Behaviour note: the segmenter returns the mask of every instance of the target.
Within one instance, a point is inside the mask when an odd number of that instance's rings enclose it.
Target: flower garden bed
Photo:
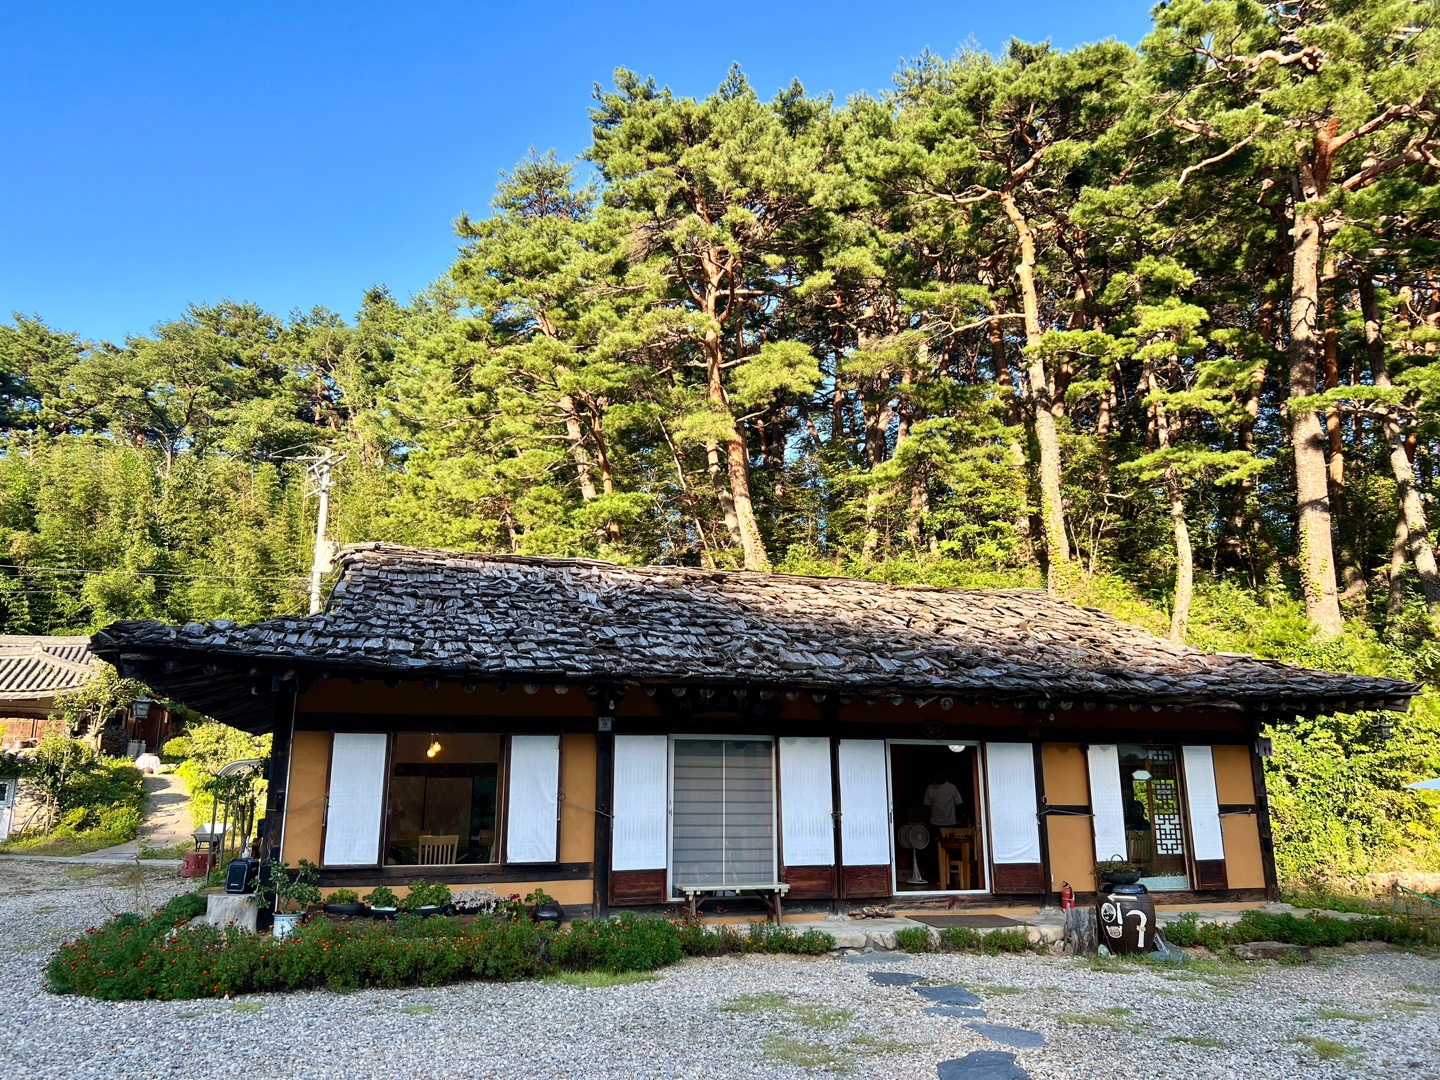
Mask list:
[[[206,905],[196,893],[172,901],[150,917],[124,914],[60,947],[46,969],[47,988],[54,993],[83,995],[106,1000],[189,999],[272,991],[427,986],[477,979],[509,981],[572,971],[645,972],[677,962],[687,956],[743,952],[824,953],[834,944],[831,935],[756,922],[746,935],[726,926],[713,930],[695,922],[623,915],[613,920],[577,920],[564,928],[520,918],[481,916],[465,920],[404,915],[393,921],[310,919],[283,940],[189,923]]]

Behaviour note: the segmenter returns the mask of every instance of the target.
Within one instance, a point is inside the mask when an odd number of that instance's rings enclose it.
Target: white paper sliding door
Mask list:
[[[1112,745],[1091,745],[1087,752],[1087,759],[1096,862],[1128,859],[1128,846],[1124,815],[1123,795],[1120,775],[1118,746]]]
[[[834,862],[834,834],[831,746],[829,738],[780,738],[779,744],[782,846],[784,860],[787,867],[808,866],[832,866]]]
[[[841,809],[841,838],[842,858],[845,866],[864,866],[889,865],[891,858],[890,833],[890,809],[886,760],[886,744],[880,740],[841,740],[838,748]]]
[[[1184,746],[1182,749],[1185,781],[1193,847],[1193,857],[1196,862],[1223,860],[1225,856],[1219,810],[1217,789],[1212,749],[1208,746]]]
[[[1046,888],[1040,857],[1040,847],[1034,749],[1030,743],[987,743],[985,747],[993,881],[992,891],[998,893],[1040,893]]]
[[[357,733],[336,733],[333,737],[325,825],[325,839],[322,860],[326,867],[378,865],[388,737],[384,734]]]
[[[614,775],[612,837],[612,868],[617,871],[662,870],[666,867],[667,844],[669,741],[665,735],[616,735],[614,741]]]
[[[554,863],[557,858],[559,807],[559,771],[560,737],[556,735],[516,735],[511,738],[506,830],[506,862],[511,863]]]

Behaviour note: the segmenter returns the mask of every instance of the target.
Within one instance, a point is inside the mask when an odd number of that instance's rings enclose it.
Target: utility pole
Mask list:
[[[307,468],[309,488],[305,496],[318,495],[318,510],[309,589],[309,614],[320,613],[322,603],[321,588],[323,575],[332,569],[336,546],[333,542],[326,539],[326,533],[333,467],[345,459],[325,447],[310,463]]]

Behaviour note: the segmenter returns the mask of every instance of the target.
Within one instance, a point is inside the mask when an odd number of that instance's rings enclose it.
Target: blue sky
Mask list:
[[[251,300],[279,313],[323,304],[349,317],[366,287],[383,282],[402,298],[442,274],[455,252],[449,224],[461,210],[483,215],[499,170],[509,168],[532,146],[574,156],[587,146],[590,88],[623,64],[687,94],[704,95],[736,60],[765,97],[797,76],[811,92],[882,91],[901,59],[929,48],[946,56],[970,36],[996,50],[1012,35],[1066,46],[1111,37],[1137,43],[1150,24],[1144,0],[1001,3],[738,3],[698,7],[647,2],[634,4],[402,3],[177,4],[21,3],[0,5],[0,118],[9,148],[0,171],[0,319],[17,309],[89,338],[119,340],[181,313],[188,301]]]

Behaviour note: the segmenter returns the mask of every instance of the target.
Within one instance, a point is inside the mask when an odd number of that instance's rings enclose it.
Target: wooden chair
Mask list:
[[[418,861],[420,865],[447,865],[456,863],[459,836],[451,835],[421,836],[418,840]]]
[[[971,889],[971,871],[974,855],[974,829],[942,828],[938,843],[941,885],[942,889],[956,889],[964,891]]]

